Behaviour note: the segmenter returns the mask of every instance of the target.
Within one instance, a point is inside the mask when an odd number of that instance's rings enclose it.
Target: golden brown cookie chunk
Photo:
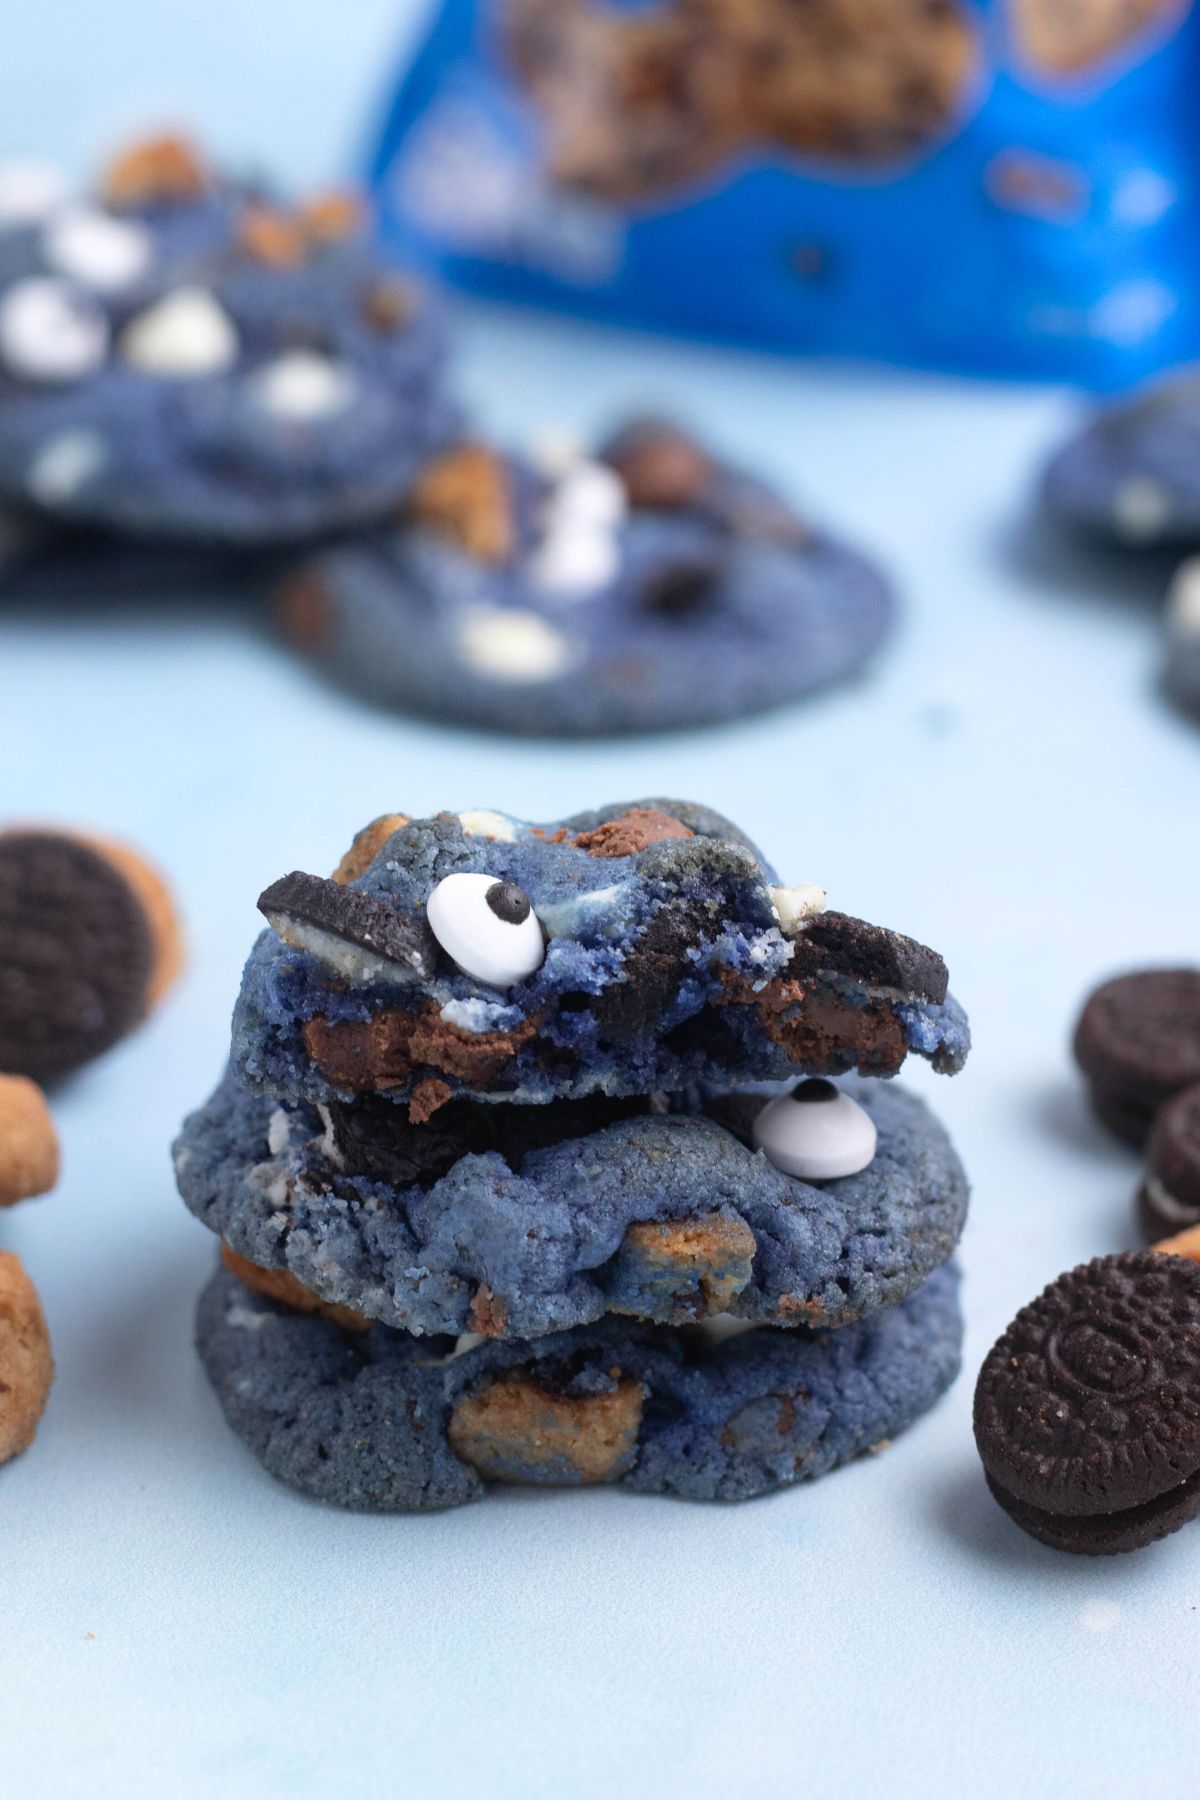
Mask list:
[[[448,1440],[456,1455],[487,1479],[558,1485],[587,1485],[615,1481],[632,1466],[646,1391],[640,1381],[622,1378],[619,1369],[611,1371],[616,1383],[610,1392],[575,1396],[550,1390],[521,1375],[506,1376],[460,1398],[449,1419]]]
[[[1021,58],[1047,73],[1070,75],[1090,68],[1159,22],[1176,23],[1187,9],[1187,0],[1012,0],[1013,31]]]
[[[297,221],[278,209],[263,205],[255,205],[247,208],[238,226],[237,236],[240,247],[254,260],[264,265],[282,269],[299,267],[307,259],[309,244],[305,231]]]
[[[150,927],[153,946],[153,965],[147,997],[148,1006],[156,1006],[183,971],[184,951],[181,926],[172,895],[162,875],[137,851],[120,841],[98,837],[87,840],[115,866],[137,896]]]
[[[322,245],[337,243],[358,235],[365,227],[367,220],[367,207],[363,195],[351,189],[331,189],[314,194],[300,204],[297,210],[297,219],[311,242]]]
[[[110,206],[132,208],[169,202],[196,199],[212,184],[209,171],[195,146],[180,134],[165,134],[143,140],[120,152],[109,164],[102,177],[101,193]]]
[[[54,1186],[59,1173],[59,1146],[53,1121],[42,1090],[32,1081],[22,1076],[0,1074],[0,1206],[9,1206],[23,1199],[44,1193]]]
[[[1153,1251],[1157,1253],[1180,1256],[1196,1262],[1200,1262],[1200,1226],[1194,1226],[1171,1237],[1161,1240],[1152,1246]]]
[[[465,444],[429,462],[419,475],[408,503],[414,520],[448,538],[465,553],[486,562],[503,563],[513,556],[516,538],[510,479],[504,460],[482,444]]]
[[[391,836],[409,822],[409,816],[398,813],[390,813],[379,816],[356,833],[350,847],[343,856],[332,876],[333,880],[342,885],[348,884],[363,874]]]
[[[31,1444],[55,1374],[49,1336],[40,1300],[18,1256],[0,1252],[0,1464],[11,1459]]]
[[[664,1295],[676,1300],[680,1294],[695,1295],[695,1318],[725,1311],[733,1298],[750,1282],[757,1240],[744,1219],[712,1214],[677,1220],[638,1222],[627,1228],[619,1251],[614,1280],[618,1288],[623,1276],[630,1275],[640,1294],[661,1284]],[[626,1310],[617,1302],[614,1311]]]
[[[220,1256],[227,1269],[252,1291],[301,1312],[321,1314],[345,1330],[362,1331],[370,1328],[371,1320],[351,1307],[323,1301],[313,1290],[302,1283],[289,1271],[284,1269],[267,1270],[243,1258],[226,1243],[220,1245]]]

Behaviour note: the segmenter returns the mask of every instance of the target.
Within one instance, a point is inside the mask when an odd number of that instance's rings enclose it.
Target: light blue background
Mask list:
[[[176,880],[191,943],[187,981],[143,1031],[55,1097],[66,1162],[60,1190],[0,1222],[40,1284],[55,1339],[59,1378],[34,1450],[0,1473],[0,1776],[5,1794],[108,1797],[481,1794],[490,1800],[737,1795],[1175,1796],[1194,1788],[1199,1747],[1200,1527],[1142,1556],[1095,1564],[1056,1557],[1019,1536],[985,1495],[969,1432],[972,1373],[1012,1311],[1067,1264],[1131,1242],[1136,1163],[1090,1124],[1065,1047],[1074,1008],[1095,978],[1130,961],[1197,957],[1199,735],[1155,700],[1157,570],[1135,578],[1021,545],[1017,521],[1032,469],[1071,415],[1065,397],[790,366],[472,311],[464,319],[464,383],[491,422],[513,433],[554,420],[586,427],[630,402],[673,405],[890,560],[906,590],[904,630],[871,682],[760,724],[668,740],[566,750],[506,743],[393,721],[329,692],[232,607],[171,603],[0,611],[0,813],[117,829],[154,852]],[[498,805],[537,818],[648,790],[696,795],[736,816],[793,880],[820,880],[839,904],[941,947],[975,1023],[978,1051],[957,1083],[914,1073],[952,1127],[976,1182],[967,1246],[968,1371],[946,1403],[888,1452],[817,1485],[729,1512],[620,1495],[503,1492],[476,1509],[426,1520],[355,1518],[316,1508],[270,1483],[224,1427],[190,1350],[191,1309],[212,1249],[173,1194],[167,1146],[178,1120],[217,1076],[258,890],[287,867],[330,868],[357,824],[383,810]],[[393,50],[397,3],[198,5],[41,3],[0,25],[3,135],[78,160],[142,117],[196,117],[234,151],[260,151],[305,179],[338,168]]]

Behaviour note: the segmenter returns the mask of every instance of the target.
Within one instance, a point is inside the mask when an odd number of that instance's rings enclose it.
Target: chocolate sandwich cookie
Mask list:
[[[761,711],[816,691],[861,669],[885,634],[894,607],[888,582],[867,558],[800,520],[768,487],[723,464],[693,439],[671,426],[644,421],[618,435],[594,458],[566,455],[552,472],[472,444],[430,465],[402,522],[320,553],[281,584],[278,609],[283,633],[328,674],[378,703],[509,732],[544,735],[598,734],[690,726]]]
[[[1161,1107],[1179,1091],[1200,1081],[1200,970],[1179,968],[1138,971],[1110,979],[1090,995],[1076,1027],[1073,1046],[1076,1060],[1089,1082],[1093,1110],[1116,1136],[1140,1149]]]
[[[1200,1082],[1174,1096],[1156,1115],[1147,1144],[1147,1170],[1138,1195],[1138,1212],[1147,1237],[1155,1241],[1200,1225]]]
[[[782,886],[736,827],[709,810],[686,802],[653,799],[612,806],[539,827],[490,810],[407,820],[362,848],[374,855],[349,883],[292,876],[266,890],[259,902],[270,924],[250,955],[233,1021],[233,1067],[243,1086],[295,1103],[349,1102],[373,1093],[423,1125],[455,1097],[524,1104],[682,1092],[695,1082],[787,1081],[802,1075],[893,1074],[912,1051],[952,1074],[965,1061],[970,1036],[940,955],[915,941],[826,907],[823,889]]]
[[[120,843],[31,827],[0,833],[0,1070],[46,1082],[74,1071],[124,1037],[155,1005],[178,973],[182,957],[179,930],[171,899],[159,875],[135,852]]]
[[[1173,375],[1130,398],[1103,407],[1056,453],[1043,474],[1041,491],[1046,510],[1069,528],[1128,547],[1193,547],[1200,544],[1200,370],[1190,369]]]
[[[1175,704],[1200,720],[1200,558],[1188,558],[1176,573],[1168,594],[1164,619],[1165,657],[1163,679],[1164,690]]]
[[[1181,1257],[1146,1251],[1103,1257],[1063,1275],[1017,1317],[984,1362],[975,1391],[974,1425],[977,1444],[993,1496],[1025,1531],[1053,1547],[1081,1554],[1113,1554],[1142,1547],[1172,1532],[1200,1513],[1200,1265]]]
[[[738,1501],[816,1477],[894,1437],[937,1400],[958,1373],[961,1337],[956,1272],[946,1267],[901,1305],[834,1332],[760,1329],[724,1336],[718,1323],[681,1330],[607,1322],[525,1342],[411,1336],[384,1326],[344,1329],[320,1314],[286,1307],[221,1270],[202,1295],[197,1320],[197,1348],[229,1423],[271,1475],[314,1497],[344,1507],[386,1512],[438,1510],[482,1497],[493,1482],[567,1486],[613,1483],[638,1491],[701,1500]]]
[[[108,165],[93,193],[70,199],[50,185],[29,191],[27,206],[0,218],[0,494],[14,505],[135,536],[256,546],[295,541],[385,515],[396,505],[421,462],[455,434],[459,418],[443,387],[444,335],[437,311],[421,287],[380,264],[367,241],[358,204],[339,194],[287,206],[260,185],[228,179],[183,139],[165,138],[135,146]]]
[[[709,1096],[566,1100],[538,1106],[452,1101],[422,1124],[411,1124],[405,1108],[376,1096],[314,1110],[248,1094],[228,1075],[207,1106],[188,1120],[175,1151],[179,1192],[198,1218],[253,1264],[292,1275],[320,1297],[413,1333],[496,1331],[528,1339],[613,1314],[678,1326],[721,1312],[758,1324],[840,1326],[902,1300],[951,1256],[963,1228],[968,1196],[966,1176],[944,1131],[920,1101],[891,1084],[807,1082],[777,1098],[743,1089]]]
[[[54,1366],[48,1331],[40,1300],[18,1256],[0,1251],[0,1464],[8,1461],[26,1449],[33,1440],[53,1380]]]
[[[955,0],[821,0],[798,6],[791,0],[665,0],[635,9],[598,8],[587,0],[507,0],[504,15],[507,51],[539,115],[551,179],[609,201],[631,203],[695,182],[734,157],[769,148],[857,166],[883,163],[922,148],[948,128],[963,104],[979,59],[969,11]]]

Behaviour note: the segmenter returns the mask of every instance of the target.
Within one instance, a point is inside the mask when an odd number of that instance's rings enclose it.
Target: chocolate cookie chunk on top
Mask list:
[[[68,1074],[112,1046],[143,1018],[177,974],[182,959],[178,926],[170,898],[159,876],[139,855],[123,845],[52,830],[22,829],[0,833],[0,1071],[22,1074],[42,1083]]]
[[[974,1418],[976,1442],[994,1495],[1022,1528],[1054,1546],[1086,1554],[1106,1554],[1139,1548],[1200,1514],[1200,1266],[1177,1256],[1140,1252],[1099,1258],[1062,1276],[1019,1314],[984,1362],[976,1388]]]
[[[1139,1148],[1144,1143],[1159,1110],[1178,1091],[1200,1081],[1200,969],[1179,968],[1138,971],[1117,977],[1101,985],[1087,1000],[1074,1034],[1074,1055],[1088,1080],[1094,1110],[1103,1123],[1119,1137]]]
[[[494,813],[442,814],[402,825],[349,887],[325,884],[319,935],[297,938],[295,920],[259,940],[248,965],[234,1023],[234,1064],[245,1083],[291,1099],[325,1103],[376,1092],[426,1118],[454,1096],[531,1101],[678,1090],[697,1080],[723,1081],[730,1066],[746,1081],[844,1072],[893,1073],[912,1050],[949,1072],[960,1066],[970,1041],[939,956],[907,939],[821,909],[820,889],[780,887],[744,839],[716,815],[681,802],[645,801],[538,827]],[[391,909],[398,935],[425,943],[418,963],[384,962],[363,941],[360,910]]]

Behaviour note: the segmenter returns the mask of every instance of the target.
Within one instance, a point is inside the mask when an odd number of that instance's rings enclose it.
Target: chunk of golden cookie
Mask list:
[[[0,1206],[9,1206],[23,1199],[47,1192],[56,1182],[59,1170],[59,1146],[52,1118],[42,1090],[25,1076],[0,1074]]]
[[[0,1464],[11,1459],[30,1445],[46,1402],[54,1372],[50,1340],[40,1300],[17,1255],[0,1252]]]

